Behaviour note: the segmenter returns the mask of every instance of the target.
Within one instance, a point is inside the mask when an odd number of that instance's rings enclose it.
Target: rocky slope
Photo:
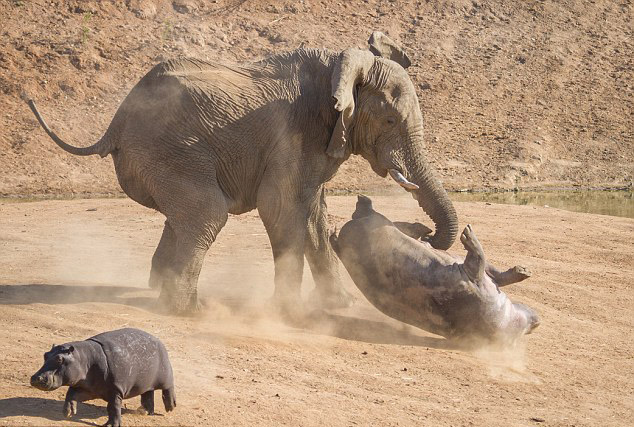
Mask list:
[[[5,0],[0,3],[0,195],[91,193],[120,193],[111,162],[97,158],[77,158],[64,153],[47,138],[19,96],[23,89],[33,95],[51,126],[69,142],[78,145],[91,145],[105,130],[119,103],[139,78],[160,60],[185,55],[217,60],[246,61],[302,46],[341,50],[353,46],[364,46],[372,30],[382,30],[406,47],[414,63],[408,71],[417,88],[426,124],[428,153],[448,189],[579,187],[631,187],[634,173],[632,102],[632,8],[630,0],[610,1],[388,1],[368,0],[355,2],[219,0],[206,2],[190,0],[69,1],[55,0]],[[386,190],[396,185],[374,175],[365,161],[356,157],[344,165],[329,187],[335,190]]]

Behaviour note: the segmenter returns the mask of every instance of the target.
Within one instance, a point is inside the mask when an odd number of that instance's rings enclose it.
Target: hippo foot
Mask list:
[[[162,397],[164,405],[166,412],[170,412],[173,411],[176,406],[176,400],[174,390],[175,389],[171,388],[162,391]]]
[[[472,229],[471,225],[467,225],[461,234],[460,239],[465,248],[469,252],[473,252],[477,254],[482,254],[483,250],[475,234]]]
[[[337,289],[326,292],[316,287],[310,292],[308,299],[308,307],[312,309],[332,309],[349,308],[355,303],[355,297],[342,287],[338,287]]]
[[[530,277],[531,277],[532,273],[528,268],[521,266],[515,266],[510,270],[513,274],[516,279],[517,282],[524,280]]]
[[[66,401],[64,404],[63,409],[63,413],[66,418],[71,418],[72,416],[77,414],[77,402],[75,401]]]

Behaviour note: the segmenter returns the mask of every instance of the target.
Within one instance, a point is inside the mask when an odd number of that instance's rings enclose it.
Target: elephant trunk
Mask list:
[[[405,170],[403,172],[408,179],[418,186],[418,188],[410,190],[419,205],[434,222],[436,230],[430,242],[434,248],[445,250],[451,247],[457,235],[458,229],[458,221],[456,212],[452,203],[446,191],[430,166],[421,150],[415,150],[415,152],[405,156],[405,160],[403,165]],[[412,144],[411,147],[416,147],[416,144]]]

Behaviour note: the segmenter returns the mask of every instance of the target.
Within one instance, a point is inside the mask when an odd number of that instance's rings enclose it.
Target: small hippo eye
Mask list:
[[[55,360],[56,363],[60,365],[63,363],[63,357],[60,355],[58,355]]]

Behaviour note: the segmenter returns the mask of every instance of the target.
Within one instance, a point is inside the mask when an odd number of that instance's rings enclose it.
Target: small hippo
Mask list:
[[[517,266],[502,273],[487,263],[481,246],[470,226],[465,227],[460,239],[467,251],[466,258],[453,256],[444,251],[435,249],[429,244],[417,239],[421,235],[412,235],[416,230],[431,231],[425,227],[393,223],[373,209],[371,200],[364,196],[359,196],[353,219],[345,224],[337,237],[336,232],[330,236],[330,243],[355,283],[368,300],[383,313],[396,319],[450,339],[482,339],[492,342],[508,343],[520,336],[531,331],[540,324],[536,313],[525,305],[511,302],[499,288],[525,279],[531,275],[525,268]]]
[[[143,331],[132,328],[125,328],[100,334],[83,341],[79,341],[53,346],[44,356],[44,364],[31,378],[31,385],[41,390],[51,391],[63,386],[69,386],[66,396],[63,411],[64,415],[69,418],[77,412],[77,403],[98,398],[107,401],[108,420],[106,426],[121,426],[121,400],[141,395],[141,405],[149,415],[154,413],[154,390],[161,389],[166,412],[172,411],[176,405],[172,368],[164,345],[155,337]]]

